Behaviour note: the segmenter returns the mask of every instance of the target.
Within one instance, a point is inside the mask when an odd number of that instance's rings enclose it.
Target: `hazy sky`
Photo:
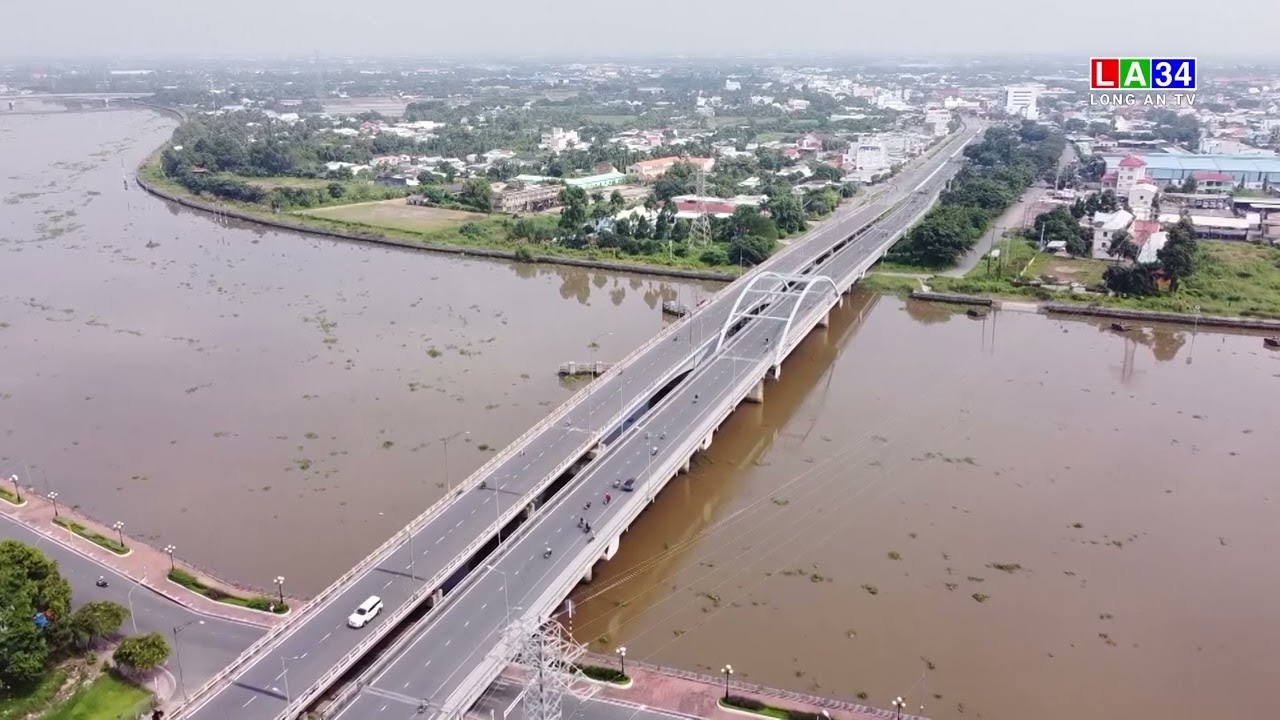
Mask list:
[[[0,55],[68,56],[130,54],[234,55],[249,54],[553,55],[559,57],[614,55],[901,54],[934,53],[1067,53],[1119,55],[1275,54],[1276,27],[1280,26],[1280,0],[1237,0],[1216,6],[1197,0],[814,0],[803,2],[775,0],[99,0],[4,0],[0,16]]]

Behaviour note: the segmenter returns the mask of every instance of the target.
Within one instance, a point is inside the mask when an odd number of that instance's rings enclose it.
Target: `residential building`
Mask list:
[[[1115,191],[1118,197],[1128,197],[1130,190],[1144,178],[1146,162],[1137,156],[1131,155],[1121,160],[1117,167],[1115,185]]]
[[[562,128],[553,127],[549,133],[542,133],[541,139],[540,148],[556,152],[561,152],[576,147],[581,147],[582,144],[579,135],[576,130],[571,130],[567,131]]]
[[[1127,198],[1130,210],[1138,220],[1151,220],[1152,207],[1158,190],[1155,185],[1147,183],[1135,183],[1129,191]]]
[[[1190,176],[1196,182],[1196,192],[1209,194],[1222,193],[1228,193],[1235,188],[1234,178],[1231,174],[1213,171],[1193,171]]]
[[[1091,223],[1093,231],[1093,257],[1103,259],[1109,257],[1110,243],[1116,233],[1122,230],[1127,231],[1134,220],[1134,215],[1127,210],[1121,209],[1111,213],[1098,212],[1094,214]]]
[[[856,168],[855,174],[860,182],[871,182],[873,177],[889,170],[890,168],[884,146],[863,144],[856,147],[853,161]]]
[[[549,184],[523,186],[515,185],[507,186],[492,194],[492,208],[497,211],[510,213],[539,211],[554,206],[563,187]]]
[[[1031,120],[1035,120],[1039,118],[1037,103],[1039,88],[1031,85],[1005,86],[1003,97],[1003,109],[1005,113]]]
[[[648,182],[656,180],[666,173],[672,167],[679,163],[687,163],[701,169],[705,172],[710,172],[715,162],[714,158],[704,158],[669,156],[651,160],[641,161],[633,164],[627,168],[627,174],[634,176],[644,182]]]

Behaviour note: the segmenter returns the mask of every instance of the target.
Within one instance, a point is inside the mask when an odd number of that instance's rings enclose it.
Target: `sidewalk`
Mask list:
[[[724,694],[724,679],[704,674],[628,660],[626,664],[627,674],[633,683],[627,689],[600,682],[600,697],[613,701],[643,706],[687,716],[712,720],[725,720],[742,716],[743,711],[731,711],[721,708],[718,703]],[[894,712],[845,701],[735,681],[730,681],[731,695],[755,698],[775,707],[800,710],[821,714],[825,710],[833,720],[883,720],[897,717]],[[588,654],[581,659],[583,663],[605,667],[618,667],[617,658]],[[517,682],[521,680],[522,668],[510,665],[503,675]],[[903,720],[925,720],[916,716],[902,714]]]
[[[25,505],[18,507],[0,499],[0,512],[20,522],[48,539],[111,568],[118,573],[195,612],[207,615],[263,627],[273,627],[288,617],[217,602],[189,590],[169,580],[170,557],[159,549],[126,535],[126,544],[130,551],[127,555],[118,555],[53,523],[55,513],[53,503],[31,488],[23,488],[22,495]],[[239,595],[271,595],[267,592],[238,587],[178,561],[173,564],[196,576],[208,586]],[[58,503],[58,514],[107,537],[116,537],[115,531],[68,508],[65,503]],[[300,608],[304,601],[285,596],[291,609]]]

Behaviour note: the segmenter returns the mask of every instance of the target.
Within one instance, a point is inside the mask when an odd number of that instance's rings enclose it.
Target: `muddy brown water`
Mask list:
[[[629,657],[717,672],[727,662],[746,680],[888,704],[897,694],[937,718],[1201,718],[1217,712],[1271,718],[1280,579],[1271,560],[1280,545],[1275,482],[1280,359],[1255,337],[1143,326],[1124,336],[1095,323],[1010,313],[975,321],[948,307],[856,294],[786,364],[761,405],[745,405],[625,537],[619,555],[576,592],[575,634],[603,653],[626,644]],[[450,444],[450,475],[459,478],[484,460],[480,442],[500,447],[570,393],[552,374],[559,361],[589,358],[587,346],[602,330],[600,358],[623,354],[660,328],[660,299],[697,286],[625,276],[403,253],[218,223],[122,188],[120,159],[130,166],[167,136],[171,122],[143,112],[0,118],[0,309],[0,471],[30,465],[39,484],[90,511],[242,581],[264,585],[279,573],[309,592],[333,578],[442,492],[441,436],[468,428],[472,435]]]
[[[695,301],[715,286],[585,270],[491,262],[394,250],[229,224],[158,200],[123,182],[125,173],[168,137],[174,122],[145,110],[68,114],[51,105],[49,114],[0,115],[0,396],[0,475],[17,472],[106,523],[122,520],[128,533],[178,547],[178,555],[248,585],[269,586],[276,575],[286,576],[286,590],[309,595],[330,582],[446,491],[444,436],[469,431],[448,443],[448,479],[460,480],[579,388],[555,375],[560,362],[617,359],[656,333],[665,324],[659,307],[664,299]]]
[[[1258,336],[1190,332],[1181,328],[1137,328],[1126,337],[1097,324],[1011,312],[974,320],[952,308],[856,294],[825,331],[809,337],[766,390],[763,406],[744,405],[716,436],[716,441],[628,532],[616,559],[599,565],[593,583],[578,587],[573,632],[601,653],[626,645],[628,657],[718,673],[727,662],[745,680],[866,700],[884,708],[901,694],[911,710],[940,718],[1202,718],[1223,710],[1249,717],[1275,717],[1267,679],[1274,677],[1280,579],[1269,559],[1280,545],[1276,398],[1280,398],[1280,353],[1265,350]]]

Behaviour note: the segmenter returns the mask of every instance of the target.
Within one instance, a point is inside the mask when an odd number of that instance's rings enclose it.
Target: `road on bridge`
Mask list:
[[[778,298],[767,316],[754,320],[727,342],[722,352],[709,359],[537,515],[514,543],[468,579],[467,585],[444,605],[390,663],[380,670],[339,717],[348,720],[396,716],[425,702],[435,711],[466,710],[453,704],[471,681],[472,672],[500,653],[509,619],[531,612],[546,615],[564,596],[552,598],[550,607],[538,607],[568,575],[571,583],[582,577],[622,528],[616,527],[595,539],[578,528],[578,519],[585,516],[596,530],[604,530],[613,517],[651,501],[671,475],[649,470],[683,461],[675,442],[705,433],[707,423],[725,415],[742,395],[737,390],[761,377],[761,363],[772,358],[793,303],[802,302],[801,313],[815,311],[831,298],[811,294]],[[823,263],[816,271],[840,279],[862,264],[928,206],[949,176],[939,173],[880,226]],[[635,478],[635,492],[621,494],[612,483]],[[382,714],[389,702],[403,708]],[[607,506],[603,500],[607,493],[615,499]],[[477,488],[471,491],[480,496],[488,491]]]
[[[386,631],[387,618],[434,578],[454,573],[496,528],[522,510],[529,494],[538,491],[563,472],[596,442],[607,422],[628,413],[714,339],[734,306],[734,285],[714,297],[683,323],[678,323],[571,400],[461,484],[451,502],[400,535],[401,539],[368,559],[348,578],[323,592],[265,646],[233,668],[233,672],[176,715],[201,720],[274,720],[298,694],[330,674],[370,633]],[[825,249],[869,223],[942,167],[960,144],[971,139],[978,129],[969,127],[921,164],[904,170],[895,182],[869,203],[841,208],[836,215],[759,267],[780,273],[798,273],[811,264],[819,249]],[[384,612],[362,630],[346,628],[346,617],[371,594],[383,598]],[[491,492],[475,492],[482,479]]]

